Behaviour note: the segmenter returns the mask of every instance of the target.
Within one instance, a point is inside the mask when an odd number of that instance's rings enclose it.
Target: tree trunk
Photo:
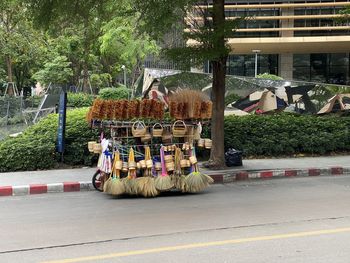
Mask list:
[[[12,60],[10,56],[11,55],[7,55],[6,57],[7,73],[7,81],[9,82],[13,82],[13,78],[12,65]]]
[[[89,50],[90,46],[89,29],[89,23],[87,15],[86,18],[84,21],[84,41],[83,46],[84,44],[83,54],[84,58],[83,65],[83,87],[82,89],[84,93],[89,93],[91,92],[89,84],[89,74],[88,70],[89,66]]]
[[[6,55],[6,59],[7,73],[7,81],[12,83],[8,85],[7,94],[8,95],[13,96],[14,94],[13,80],[12,64],[12,60],[10,55]]]
[[[224,120],[225,98],[225,84],[226,68],[227,54],[225,42],[225,32],[224,27],[225,25],[224,0],[213,0],[213,30],[217,32],[217,36],[213,44],[214,50],[220,51],[217,59],[211,61],[213,68],[212,101],[213,99],[213,110],[211,126],[211,134],[213,142],[211,150],[210,158],[206,166],[213,169],[225,168],[224,141]]]
[[[89,78],[88,65],[88,61],[84,61],[83,64],[83,82],[82,86],[83,85],[82,89],[84,93],[89,93],[91,92],[89,84]]]

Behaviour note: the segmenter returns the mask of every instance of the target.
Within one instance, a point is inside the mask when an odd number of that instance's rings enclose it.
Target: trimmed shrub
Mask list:
[[[26,129],[23,134],[15,138],[7,138],[0,142],[0,172],[23,170],[32,170],[53,168],[57,164],[58,156],[55,151],[57,137],[58,119],[58,114],[51,114],[40,122]],[[97,131],[90,129],[85,119],[87,108],[74,109],[67,112],[66,133],[66,147],[64,157],[64,163],[74,165],[91,165],[96,156],[89,153],[87,146],[87,141],[96,139],[98,135]]]
[[[123,87],[119,87],[117,88],[106,88],[100,89],[98,97],[102,99],[116,99],[114,100],[121,99],[127,99],[129,94],[129,90],[127,88]]]
[[[344,117],[332,116],[322,117],[307,115],[300,115],[281,114],[277,115],[252,115],[240,117],[231,116],[225,117],[225,148],[234,148],[243,151],[246,156],[273,156],[290,155],[302,153],[313,154],[323,154],[333,152],[341,152],[350,150],[350,138],[349,133],[350,121],[350,117]]]
[[[68,107],[79,108],[84,107],[88,107],[92,106],[93,100],[94,100],[94,96],[90,94],[82,93],[68,93],[67,96],[67,105]]]

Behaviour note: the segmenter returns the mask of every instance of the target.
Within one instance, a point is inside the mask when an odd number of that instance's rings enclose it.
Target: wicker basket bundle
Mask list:
[[[174,137],[184,137],[186,135],[187,127],[185,123],[183,121],[179,120],[175,122],[174,123],[172,127],[172,132]]]
[[[135,121],[132,127],[132,135],[135,137],[141,137],[145,136],[145,135],[147,131],[147,129],[144,123],[145,122],[140,121],[136,121],[136,123]]]

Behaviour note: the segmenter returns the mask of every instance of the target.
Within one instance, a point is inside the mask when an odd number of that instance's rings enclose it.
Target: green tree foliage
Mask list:
[[[101,86],[110,86],[112,81],[108,83],[98,78],[97,75],[108,74],[115,77],[122,72],[121,65],[126,65],[129,74],[128,78],[132,84],[136,78],[136,74],[139,74],[143,59],[149,54],[156,52],[156,44],[145,34],[136,34],[137,21],[139,17],[139,13],[132,9],[132,0],[105,0],[101,1],[91,0],[86,1],[72,0],[53,1],[49,0],[26,0],[35,19],[36,24],[48,30],[51,46],[55,47],[53,52],[51,58],[58,55],[67,57],[70,62],[74,74],[71,82],[77,85],[80,80],[85,92],[90,91],[88,80],[90,75],[90,81],[96,89]]]
[[[104,57],[110,62],[111,70],[116,73],[123,71],[120,66],[124,65],[131,76],[131,85],[133,85],[136,80],[136,76],[141,70],[143,62],[147,55],[157,54],[158,50],[158,47],[155,41],[150,39],[150,37],[145,33],[138,32],[137,26],[137,21],[139,17],[136,13],[131,16],[127,16],[115,17],[104,26],[103,27],[103,34],[100,38],[100,50]]]
[[[17,86],[22,87],[29,84],[31,75],[40,65],[45,57],[47,48],[44,36],[41,32],[34,29],[31,21],[28,20],[29,14],[23,1],[17,0],[4,0],[0,2],[0,60],[4,61],[0,67],[6,68],[7,81],[11,82],[15,81],[17,82]]]
[[[67,57],[63,56],[58,56],[51,62],[49,62],[45,63],[44,68],[39,71],[33,75],[33,78],[37,80],[39,82],[45,85],[49,85],[51,83],[61,84],[65,84],[69,82],[70,77],[74,76],[73,75],[73,71],[70,67],[71,62],[67,61]]]
[[[176,25],[185,30],[181,30],[183,39],[183,43],[178,43],[174,46],[169,46],[164,49],[166,55],[185,65],[202,65],[206,61],[210,61],[213,71],[212,97],[213,101],[212,131],[211,132],[213,143],[210,159],[207,165],[213,168],[220,168],[225,166],[224,157],[224,126],[225,92],[226,63],[230,49],[227,44],[227,39],[232,36],[242,19],[230,20],[226,20],[225,15],[224,0],[203,1],[204,6],[196,5],[198,1],[188,0],[181,0],[177,1],[167,0],[160,1],[154,0],[145,1],[141,0],[134,0],[135,9],[141,13],[142,22],[142,28],[154,37],[161,39]],[[185,20],[185,24],[180,22]]]

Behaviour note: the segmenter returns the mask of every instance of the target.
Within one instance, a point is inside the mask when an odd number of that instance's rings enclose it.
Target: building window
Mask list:
[[[344,85],[346,84],[350,84],[350,80],[349,75],[350,75],[349,64],[349,54],[343,53],[339,53],[335,54],[294,54],[293,59],[293,79],[298,80],[310,81],[328,83]]]

